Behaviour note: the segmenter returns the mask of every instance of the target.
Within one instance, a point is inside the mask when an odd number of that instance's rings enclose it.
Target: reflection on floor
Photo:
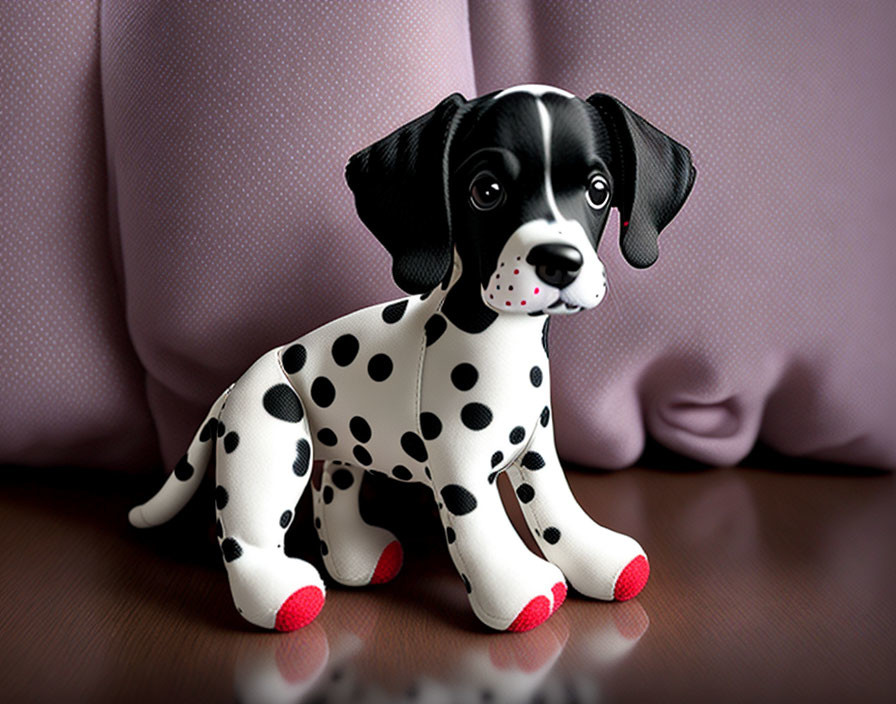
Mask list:
[[[607,473],[568,471],[574,494],[599,522],[636,536],[651,556],[651,581],[637,600],[621,603],[599,603],[574,594],[544,625],[522,634],[493,633],[472,615],[464,589],[451,564],[430,498],[420,487],[406,487],[388,503],[380,502],[376,481],[366,488],[369,520],[389,526],[404,543],[407,558],[401,574],[390,584],[357,591],[330,585],[324,610],[311,626],[289,635],[271,634],[250,627],[235,613],[213,540],[211,486],[204,488],[187,514],[152,532],[130,530],[124,518],[134,499],[148,494],[157,482],[74,470],[5,470],[0,476],[0,597],[0,687],[5,701],[171,702],[175,701],[308,702],[568,702],[837,701],[890,702],[896,695],[896,480],[895,476],[765,457],[760,467],[709,469],[679,463]],[[291,553],[318,562],[309,506],[301,502],[286,546]],[[507,501],[508,513],[532,549],[516,504]]]

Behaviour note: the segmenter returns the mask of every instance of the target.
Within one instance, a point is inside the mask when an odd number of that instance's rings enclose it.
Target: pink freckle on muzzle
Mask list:
[[[511,306],[511,302],[510,301],[506,301],[505,304],[507,306]]]
[[[537,286],[534,290],[534,294],[536,295],[539,294],[540,289]]]

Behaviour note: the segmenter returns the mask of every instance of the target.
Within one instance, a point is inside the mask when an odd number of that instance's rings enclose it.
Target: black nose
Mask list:
[[[536,274],[544,283],[559,289],[569,286],[576,278],[583,263],[582,255],[577,248],[564,244],[543,244],[535,247],[530,251],[526,258],[527,263],[534,265]]]

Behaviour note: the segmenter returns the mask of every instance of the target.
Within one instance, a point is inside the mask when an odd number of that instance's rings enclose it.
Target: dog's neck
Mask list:
[[[546,314],[529,315],[517,313],[499,313],[487,306],[482,300],[481,285],[474,273],[464,272],[462,261],[455,248],[453,266],[447,285],[439,288],[431,295],[444,297],[440,310],[453,325],[468,333],[479,333],[488,328],[499,328],[502,335],[506,334],[508,338],[540,335],[546,319]]]

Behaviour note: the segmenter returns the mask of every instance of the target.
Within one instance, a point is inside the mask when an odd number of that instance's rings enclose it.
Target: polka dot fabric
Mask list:
[[[599,249],[610,279],[608,298],[596,311],[556,321],[551,341],[554,424],[563,456],[590,466],[621,467],[636,459],[648,433],[675,450],[708,462],[734,462],[759,438],[787,453],[879,466],[896,467],[892,420],[896,415],[896,324],[890,271],[896,257],[892,226],[895,97],[891,91],[896,9],[891,2],[774,2],[537,2],[259,3],[63,2],[24,1],[0,5],[0,389],[0,461],[140,468],[158,462],[157,441],[168,466],[174,466],[210,402],[261,353],[363,305],[396,297],[388,256],[358,220],[342,172],[348,156],[459,90],[469,97],[520,82],[550,82],[580,95],[610,92],[692,149],[699,174],[695,191],[660,241],[660,261],[649,270],[635,272],[620,258],[614,215]],[[431,345],[445,332],[444,319],[434,315],[427,329]],[[389,379],[382,359],[370,371]],[[295,350],[288,363],[302,366],[302,352]],[[473,408],[470,422],[486,422]]]

